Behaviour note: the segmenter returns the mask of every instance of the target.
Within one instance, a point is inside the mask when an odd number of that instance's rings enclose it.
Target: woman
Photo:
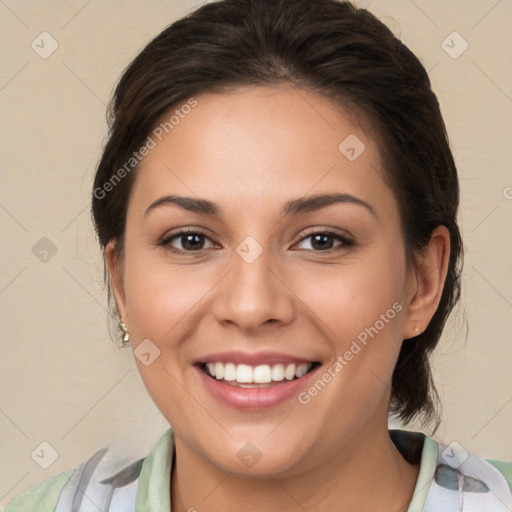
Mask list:
[[[226,0],[205,5],[163,31],[133,61],[116,88],[111,111],[111,132],[95,176],[92,210],[125,343],[130,343],[148,393],[172,426],[147,457],[128,466],[117,465],[111,453],[102,449],[74,470],[42,482],[13,501],[7,510],[112,511],[356,510],[385,512],[511,510],[512,464],[473,457],[458,444],[442,445],[422,433],[388,429],[389,412],[406,423],[420,418],[424,425],[439,420],[428,358],[459,295],[461,240],[456,218],[459,199],[458,178],[440,111],[426,72],[415,56],[370,12],[336,0]]]

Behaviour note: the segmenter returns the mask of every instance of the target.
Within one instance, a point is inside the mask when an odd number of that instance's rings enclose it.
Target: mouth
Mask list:
[[[254,365],[242,364],[237,364],[233,362],[222,362],[207,362],[198,363],[198,366],[203,373],[211,379],[220,383],[240,388],[264,388],[282,385],[288,382],[299,380],[315,370],[322,363],[315,361],[307,363],[267,364]]]
[[[204,355],[192,362],[196,374],[204,390],[220,404],[228,407],[245,411],[262,412],[266,410],[271,410],[298,397],[301,392],[309,386],[319,371],[322,363],[307,356],[275,351],[263,350],[256,352],[250,352],[239,350],[233,350],[213,353]]]

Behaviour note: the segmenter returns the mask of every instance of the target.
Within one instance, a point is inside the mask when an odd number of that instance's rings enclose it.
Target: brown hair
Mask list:
[[[224,0],[207,4],[169,26],[149,43],[126,69],[115,90],[109,109],[110,133],[95,176],[92,203],[94,222],[102,249],[113,239],[121,257],[127,206],[137,166],[125,167],[132,156],[144,143],[157,121],[165,112],[201,92],[220,92],[247,85],[266,86],[286,82],[321,95],[367,120],[375,133],[385,166],[386,176],[398,200],[407,255],[411,258],[426,245],[435,226],[444,225],[450,231],[451,249],[448,272],[439,306],[426,330],[411,341],[404,341],[392,378],[391,411],[406,423],[419,416],[426,425],[433,419],[439,420],[437,393],[432,378],[429,355],[437,344],[447,318],[460,296],[461,238],[456,219],[459,201],[458,177],[440,110],[427,73],[417,58],[387,27],[368,11],[338,0]]]

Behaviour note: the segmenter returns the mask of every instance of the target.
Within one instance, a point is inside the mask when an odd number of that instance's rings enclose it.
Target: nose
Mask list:
[[[234,251],[232,261],[232,268],[218,286],[213,306],[213,314],[217,321],[224,325],[235,325],[247,332],[252,332],[264,326],[278,326],[290,323],[294,316],[294,304],[292,288],[292,284],[287,277],[283,275],[282,267],[268,249],[264,248],[261,254],[253,261],[244,258]]]

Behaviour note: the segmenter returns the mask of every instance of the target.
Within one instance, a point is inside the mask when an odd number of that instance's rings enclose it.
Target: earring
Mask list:
[[[420,331],[420,329],[416,326],[413,328],[414,332],[419,333]]]
[[[123,346],[128,343],[129,343],[130,339],[126,326],[124,323],[125,322],[120,321],[119,324],[119,326],[123,333],[122,338],[122,344]]]

